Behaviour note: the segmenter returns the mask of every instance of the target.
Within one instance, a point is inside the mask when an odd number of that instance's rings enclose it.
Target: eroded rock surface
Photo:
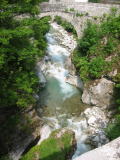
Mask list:
[[[120,160],[120,137],[103,146],[88,152],[82,155],[75,159],[76,160]]]
[[[98,147],[103,145],[107,143],[108,142],[109,142],[107,137],[106,136],[104,129],[105,129],[109,121],[109,119],[107,117],[105,112],[98,107],[91,107],[93,108],[89,108],[84,111],[83,116],[85,116],[85,117],[87,121],[88,126],[87,128],[88,136],[86,140],[86,144],[87,143],[93,146],[94,147]]]
[[[69,129],[65,128],[57,130],[56,130],[52,132],[50,136],[39,145],[34,147],[25,155],[20,159],[22,160],[26,160],[24,159],[31,160],[35,160],[46,159],[56,160],[60,159],[60,160],[64,159],[66,160],[70,160],[73,154],[76,147],[75,135],[73,131]]]
[[[108,107],[112,105],[113,103],[113,96],[114,88],[113,90],[114,86],[114,82],[111,81],[104,78],[102,78],[98,80],[95,80],[93,84],[89,85],[89,87],[85,87],[83,92],[82,99],[83,103],[91,105],[93,105],[101,107]]]
[[[16,130],[12,136],[13,141],[10,143],[12,143],[12,147],[10,149],[9,155],[12,160],[19,160],[20,157],[26,149],[30,144],[30,143],[34,143],[35,140],[36,142],[36,138],[39,142],[40,136],[40,129],[42,125],[43,125],[41,120],[38,116],[34,108],[35,107],[30,106],[23,114],[24,116],[22,117],[24,117],[19,124],[19,125]]]

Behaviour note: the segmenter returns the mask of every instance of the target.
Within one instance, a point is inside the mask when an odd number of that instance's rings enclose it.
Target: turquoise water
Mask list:
[[[43,90],[40,95],[40,102],[39,106],[40,106],[43,108],[44,112],[44,116],[59,116],[59,115],[64,113],[70,116],[75,115],[79,115],[84,108],[84,106],[81,101],[80,96],[81,98],[81,91],[77,88],[65,82],[66,77],[69,75],[69,69],[66,69],[65,64],[65,63],[68,59],[71,53],[70,52],[66,46],[61,45],[59,34],[56,33],[60,32],[56,29],[57,28],[51,27],[51,29],[47,35],[46,36],[47,42],[48,40],[47,54],[49,61],[46,61],[45,64],[47,66],[45,70],[44,68],[44,73],[46,77],[47,81],[46,87]]]
[[[66,69],[66,65],[69,57],[71,53],[69,49],[64,45],[63,46],[60,37],[64,31],[60,31],[59,27],[55,25],[51,25],[51,29],[49,32],[46,36],[48,43],[47,52],[46,50],[48,60],[44,62],[44,67],[42,69],[47,81],[45,88],[40,92],[38,106],[38,111],[44,122],[44,124],[48,126],[48,128],[47,126],[48,131],[43,131],[43,133],[42,137],[46,136],[47,137],[48,137],[47,133],[49,133],[53,130],[60,128],[67,127],[75,132],[77,143],[77,149],[74,156],[73,155],[73,159],[79,155],[91,149],[90,148],[89,146],[84,144],[84,141],[86,137],[85,133],[82,131],[86,130],[87,126],[87,122],[80,116],[81,112],[85,110],[86,106],[81,102],[81,93],[80,89],[79,89],[74,86],[67,83],[66,84],[66,79],[70,72],[69,68]],[[63,35],[66,36],[67,41],[69,41],[69,36],[67,33]],[[72,44],[72,41],[70,41],[70,44]],[[64,42],[64,37],[63,40]]]

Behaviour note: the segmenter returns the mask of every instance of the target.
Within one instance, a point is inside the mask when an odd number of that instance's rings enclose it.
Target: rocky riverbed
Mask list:
[[[106,115],[108,114],[106,109],[104,108],[110,104],[110,100],[112,96],[113,85],[115,85],[113,83],[109,81],[109,83],[106,79],[102,79],[97,82],[96,82],[87,88],[86,86],[84,87],[82,82],[78,76],[76,75],[76,71],[74,66],[71,60],[71,54],[75,48],[76,46],[76,42],[72,35],[69,35],[65,30],[64,32],[63,28],[55,23],[52,23],[51,26],[52,26],[52,30],[46,35],[48,40],[48,48],[47,53],[43,60],[40,62],[38,62],[38,67],[42,73],[46,77],[50,76],[54,76],[58,79],[63,79],[64,83],[63,89],[68,89],[64,87],[68,83],[79,88],[83,91],[82,98],[83,103],[81,102],[82,103],[78,106],[79,114],[75,114],[69,117],[66,116],[66,112],[63,113],[65,114],[58,114],[59,110],[60,109],[56,110],[57,118],[55,115],[52,117],[47,116],[49,117],[43,117],[45,118],[47,123],[42,129],[42,135],[46,134],[44,133],[49,133],[45,136],[41,136],[44,138],[42,139],[48,138],[50,133],[55,129],[61,128],[64,126],[68,128],[68,129],[72,129],[75,133],[77,142],[77,149],[72,159],[73,159],[79,155],[87,151],[100,146],[107,143],[108,141],[107,137],[106,137],[104,129],[105,129],[109,121],[109,117]],[[65,54],[67,55],[65,59],[65,62],[64,60],[62,66],[63,67],[59,66],[60,56]],[[90,100],[95,99],[95,93],[96,95],[96,101],[100,99],[101,99],[101,105],[97,105],[97,103],[92,104]],[[73,113],[74,111],[74,106],[75,108],[74,104],[71,109]],[[103,106],[103,101],[106,99],[105,103]],[[84,103],[88,104],[88,107],[83,104]],[[81,105],[83,106],[82,110],[80,109]],[[107,95],[105,91],[105,89],[107,91]],[[72,98],[71,94],[69,98]],[[79,100],[80,98],[80,93],[79,95]],[[93,93],[90,91],[93,90]],[[70,113],[67,110],[68,114]],[[60,46],[62,47],[64,48],[60,48]],[[69,106],[65,106],[63,107],[67,107]],[[38,143],[41,143],[41,139],[40,142]],[[56,63],[57,60],[57,65]],[[104,100],[103,99],[104,96]],[[59,105],[59,101],[58,104]]]
[[[37,113],[40,119],[39,121],[43,126],[39,125],[36,127],[37,131],[33,137],[39,136],[40,138],[37,143],[39,146],[46,139],[48,139],[52,132],[58,129],[63,130],[65,127],[65,130],[70,130],[75,133],[76,145],[76,149],[73,154],[72,159],[73,160],[82,154],[92,149],[103,145],[108,142],[104,129],[105,129],[109,121],[109,116],[108,109],[112,104],[113,91],[114,83],[104,78],[95,81],[88,85],[83,85],[81,79],[76,75],[76,71],[74,66],[71,60],[71,54],[77,45],[76,41],[73,36],[69,34],[60,26],[55,23],[51,23],[51,30],[47,33],[46,38],[48,42],[48,45],[45,57],[39,62],[38,62],[36,67],[38,76],[40,81],[40,87],[43,87],[39,95],[36,96],[38,100]],[[33,138],[29,140],[29,136],[26,136],[27,142],[25,141],[22,146],[18,144],[18,149],[11,152],[13,160],[18,160],[25,149],[33,140]]]

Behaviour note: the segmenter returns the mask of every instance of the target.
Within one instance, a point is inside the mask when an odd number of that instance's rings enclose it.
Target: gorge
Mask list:
[[[0,136],[0,160],[91,160],[120,160],[120,107],[119,109],[120,101],[120,62],[120,54],[119,50],[120,46],[120,18],[119,5],[83,3],[63,0],[54,2],[53,0],[39,4],[43,0],[29,1],[25,0],[20,2],[7,0],[0,2],[3,12],[1,12],[1,24],[0,31],[1,37],[0,41],[1,45],[0,52],[0,86],[1,90],[0,95],[0,133],[2,133]],[[41,14],[39,12],[41,8]]]
[[[71,58],[71,54],[76,46],[76,41],[72,35],[68,33],[60,26],[56,23],[52,21],[50,31],[46,35],[46,37],[48,44],[46,55],[41,61],[37,63],[37,68],[38,76],[42,77],[40,81],[43,88],[38,97],[37,111],[42,120],[44,125],[40,130],[40,135],[41,139],[39,140],[38,145],[40,145],[44,140],[49,138],[50,134],[54,131],[59,129],[72,130],[75,134],[75,138],[77,143],[77,147],[72,158],[74,160],[79,156],[84,153],[94,148],[99,147],[105,144],[109,141],[105,134],[104,127],[105,129],[109,120],[107,113],[101,108],[96,106],[92,107],[88,105],[83,104],[80,97],[83,91],[83,85],[82,81],[77,77],[75,67],[72,63]],[[69,81],[71,84],[76,77],[78,82],[72,85],[68,83],[68,82],[69,76],[72,77],[72,82]],[[103,95],[104,97],[104,92]]]

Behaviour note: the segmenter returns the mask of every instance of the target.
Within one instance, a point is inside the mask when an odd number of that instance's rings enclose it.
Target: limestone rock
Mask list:
[[[10,139],[12,139],[11,145],[12,143],[9,153],[10,158],[13,160],[19,160],[20,158],[20,157],[28,147],[31,144],[35,142],[36,144],[38,140],[39,142],[40,136],[40,132],[39,132],[41,128],[42,124],[42,121],[41,120],[36,113],[36,109],[35,111],[34,107],[31,106],[29,107],[25,110],[23,114],[23,118],[22,118],[20,123],[19,124],[18,129],[14,132],[15,133],[11,135],[14,136]],[[28,120],[32,120],[32,123],[30,124],[29,125]],[[23,130],[22,127],[25,127],[26,125],[26,131]],[[27,127],[29,127],[29,130],[27,130]]]
[[[117,75],[118,71],[119,70],[115,69],[111,71],[108,75],[110,77],[115,77]]]
[[[108,138],[107,138],[105,133],[104,128],[106,128],[107,125],[109,120],[108,119],[104,112],[105,111],[100,110],[102,109],[98,107],[91,107],[93,108],[89,108],[84,111],[83,116],[86,118],[88,126],[87,133],[88,131],[88,136],[86,140],[86,143],[92,145],[94,147],[98,147],[102,145],[107,143],[108,142]]]
[[[120,137],[107,144],[103,146],[88,152],[82,155],[75,159],[73,160],[120,160]]]
[[[82,99],[83,103],[91,105],[94,105],[102,107],[105,106],[107,107],[111,105],[113,97],[113,93],[114,83],[111,81],[104,78],[102,78],[98,80],[95,80],[93,84],[89,85],[89,87],[85,87],[83,92]]]
[[[51,132],[51,128],[47,125],[45,125],[41,128],[40,133],[40,135],[41,137],[38,143],[39,144],[41,144],[42,141],[48,138]]]
[[[47,82],[47,81],[42,71],[42,66],[41,68],[42,64],[44,67],[43,62],[43,61],[39,62],[37,64],[36,70],[37,68],[37,72],[39,79],[40,87],[45,87],[45,86]],[[46,58],[46,57],[45,56],[45,58]]]
[[[70,75],[66,78],[66,82],[77,87],[78,88],[83,89],[83,84],[79,77],[78,76],[74,76]]]
[[[105,128],[106,126],[106,122],[108,122],[108,119],[107,119],[105,114],[104,111],[103,111],[98,107],[94,107],[90,108],[87,108],[84,112],[84,114],[88,122],[88,125],[92,127],[96,128],[100,127],[98,128]]]
[[[39,145],[38,145],[34,147],[25,155],[20,159],[23,160],[27,158],[27,160],[37,160],[44,159],[44,157],[46,160],[49,159],[54,160],[63,159],[70,160],[73,154],[76,147],[75,135],[74,132],[69,129],[65,128],[57,130],[56,130],[52,132],[50,136]],[[46,156],[45,158],[45,151],[46,152],[47,152]],[[55,152],[58,151],[60,152]]]

